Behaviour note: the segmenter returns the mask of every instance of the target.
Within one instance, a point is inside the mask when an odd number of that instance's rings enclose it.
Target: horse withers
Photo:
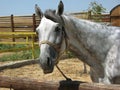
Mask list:
[[[40,8],[36,5],[35,8],[37,14],[41,19],[41,21],[39,25],[36,30],[38,32],[40,51],[40,56],[39,61],[40,59],[40,64],[45,74],[53,72],[54,66],[58,63],[58,59],[61,54],[67,49],[74,53],[79,59],[90,66],[90,75],[93,82],[99,82],[107,84],[111,84],[115,83],[120,84],[120,27],[116,27],[103,25],[93,22],[87,20],[79,19],[76,18],[70,15],[64,14],[63,15],[64,7],[63,3],[61,0],[56,11],[54,10],[49,9],[45,11],[45,13],[42,12]]]

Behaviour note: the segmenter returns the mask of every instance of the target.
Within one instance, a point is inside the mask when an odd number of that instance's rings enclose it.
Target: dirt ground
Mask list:
[[[12,69],[8,69],[0,72],[0,75],[3,76],[18,77],[24,77],[24,78],[26,77],[32,79],[37,79],[39,81],[58,81],[65,80],[65,79],[57,69],[55,66],[53,73],[49,74],[43,74],[43,72],[39,65],[40,64],[35,64],[33,65],[28,65],[20,68]],[[91,82],[91,80],[89,74],[89,67],[87,66],[88,73],[86,74],[82,74],[83,72],[83,63],[79,60],[77,58],[73,58],[71,59],[66,59],[62,61],[60,61],[58,65],[62,71],[63,71],[65,75],[73,80],[83,81],[87,82]],[[0,90],[10,90],[8,89],[1,89],[0,87]],[[0,65],[4,63],[2,62],[0,62]]]

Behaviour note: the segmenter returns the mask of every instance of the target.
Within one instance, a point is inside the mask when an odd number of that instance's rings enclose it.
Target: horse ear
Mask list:
[[[55,12],[59,15],[62,15],[64,10],[64,5],[62,1],[60,1],[58,7],[57,11]]]
[[[43,16],[43,14],[39,6],[36,4],[35,7],[35,11],[38,17],[42,18]]]

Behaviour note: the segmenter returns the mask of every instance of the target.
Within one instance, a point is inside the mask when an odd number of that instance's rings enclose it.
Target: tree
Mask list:
[[[101,21],[101,16],[103,12],[104,14],[106,10],[107,9],[103,7],[102,4],[97,3],[99,2],[93,1],[95,2],[91,2],[89,5],[88,11],[90,11],[92,15],[94,15],[93,19],[96,21]],[[95,18],[95,16],[96,16],[96,17]]]

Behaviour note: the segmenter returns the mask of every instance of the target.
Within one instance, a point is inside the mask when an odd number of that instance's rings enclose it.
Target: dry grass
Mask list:
[[[42,70],[39,66],[38,64],[33,64],[35,65],[30,65],[15,69],[8,69],[0,72],[0,75],[14,77],[22,77],[26,78],[37,79],[39,81],[54,81],[52,80],[56,81],[65,80],[65,79],[57,69],[55,66],[54,71],[54,72],[50,74],[43,74]],[[63,61],[60,61],[58,65],[67,77],[71,78],[73,80],[83,81],[87,82],[91,82],[91,80],[89,74],[89,67],[87,66],[88,73],[86,74],[82,74],[81,76],[81,74],[83,71],[83,63],[77,59],[75,58],[71,58],[73,59],[67,59]],[[0,89],[0,90],[4,90],[5,89]],[[4,64],[2,63],[0,63],[0,64]]]

